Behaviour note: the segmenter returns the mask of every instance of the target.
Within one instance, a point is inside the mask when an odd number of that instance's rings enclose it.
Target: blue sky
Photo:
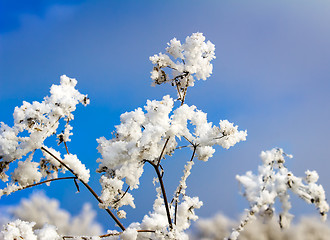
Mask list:
[[[238,1],[193,0],[177,1],[40,1],[13,1],[1,0],[0,7],[0,120],[12,126],[12,114],[15,107],[26,101],[40,100],[47,95],[52,84],[58,84],[60,75],[65,74],[78,80],[78,89],[91,97],[91,103],[87,108],[81,107],[76,111],[74,123],[74,135],[69,147],[93,171],[93,186],[99,190],[95,159],[101,156],[97,153],[95,139],[104,136],[109,138],[122,113],[144,105],[147,99],[161,99],[164,94],[176,95],[172,88],[164,86],[151,87],[150,73],[152,66],[148,59],[151,55],[164,51],[167,42],[174,37],[182,41],[193,32],[202,32],[216,47],[216,58],[213,62],[213,75],[206,81],[198,81],[194,88],[189,89],[187,102],[208,113],[209,120],[217,124],[220,119],[228,119],[248,131],[248,140],[228,150],[218,148],[214,158],[205,163],[198,163],[189,180],[188,194],[200,196],[205,205],[197,213],[203,217],[211,217],[218,211],[236,218],[248,204],[239,193],[239,187],[235,179],[235,174],[242,174],[249,170],[256,171],[260,161],[259,152],[279,146],[295,157],[286,164],[297,175],[302,176],[307,169],[318,171],[325,190],[330,193],[329,161],[330,109],[330,67],[330,2],[318,0]],[[95,202],[86,191],[76,195],[73,183],[56,183],[45,189],[50,197],[59,197],[62,207],[76,214],[84,201]],[[146,166],[140,189],[132,193],[136,196],[137,209],[128,211],[128,217],[133,221],[139,221],[143,215],[150,210],[154,197],[154,191],[151,183],[154,173]],[[168,169],[164,178],[171,194],[175,188],[187,156],[181,155],[164,163]],[[294,205],[292,212],[298,215],[315,213],[314,208],[293,197]],[[0,204],[4,205],[17,203],[21,197],[27,196],[33,191],[25,191],[1,199]],[[99,212],[99,220],[106,226],[114,226],[104,213]]]

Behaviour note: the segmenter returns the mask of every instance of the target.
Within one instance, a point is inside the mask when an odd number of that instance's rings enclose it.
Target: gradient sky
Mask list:
[[[13,125],[12,113],[15,107],[21,105],[22,101],[40,101],[47,95],[52,84],[58,84],[60,75],[65,74],[78,80],[77,88],[91,97],[91,104],[85,108],[80,106],[75,114],[74,133],[69,148],[92,170],[92,186],[99,190],[96,158],[100,157],[95,139],[103,136],[110,138],[121,113],[143,106],[147,99],[161,99],[163,95],[170,94],[175,98],[175,91],[167,86],[151,87],[149,55],[165,51],[166,43],[174,37],[182,41],[193,32],[202,32],[216,47],[216,58],[213,62],[213,75],[206,81],[198,81],[194,88],[189,89],[187,102],[208,113],[208,119],[217,124],[220,119],[228,119],[248,131],[247,140],[228,150],[218,148],[213,158],[206,163],[198,163],[188,181],[188,193],[192,196],[198,195],[205,205],[196,213],[202,217],[211,217],[218,211],[235,218],[248,206],[247,202],[239,193],[239,187],[235,179],[235,174],[243,174],[249,170],[256,172],[260,161],[259,152],[279,146],[295,157],[286,164],[296,175],[303,176],[305,169],[316,170],[326,191],[330,195],[330,164],[329,159],[330,137],[330,80],[330,2],[325,0],[308,1],[304,0],[237,1],[195,0],[145,1],[91,1],[48,1],[36,0],[26,1],[0,0],[0,121]],[[87,200],[97,208],[95,201],[85,190],[77,194],[73,183],[52,183],[50,188],[43,188],[48,196],[60,198],[62,207],[75,214]],[[151,210],[151,205],[154,199],[154,190],[151,182],[154,175],[152,169],[146,166],[139,190],[133,191],[138,209],[128,210],[129,221],[123,221],[126,225],[132,221],[140,221],[144,214]],[[182,154],[163,163],[166,170],[164,178],[170,196],[175,188],[189,155]],[[294,202],[292,212],[297,215],[316,213],[313,206],[308,206],[301,200],[293,197]],[[33,191],[28,190],[0,199],[0,205],[17,204],[21,198],[29,195]],[[99,210],[99,219],[106,227],[113,228],[113,223]]]

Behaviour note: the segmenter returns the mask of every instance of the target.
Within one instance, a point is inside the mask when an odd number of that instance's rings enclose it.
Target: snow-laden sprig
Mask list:
[[[194,33],[190,36],[188,36],[183,44],[175,38],[170,41],[167,48],[166,47],[167,54],[160,53],[150,57],[150,61],[155,65],[151,73],[151,77],[153,81],[153,85],[160,84],[167,82],[171,82],[173,86],[176,86],[180,100],[184,102],[187,89],[190,86],[194,86],[195,79],[199,80],[201,79],[206,80],[212,73],[213,66],[210,62],[215,58],[215,52],[214,54],[215,46],[209,41],[205,42],[205,36],[201,33]],[[171,78],[165,71],[167,67],[172,70]]]
[[[86,166],[78,159],[76,155],[69,154],[65,154],[62,160],[59,152],[54,151],[54,155],[56,159],[45,152],[43,152],[46,157],[39,162],[32,162],[32,154],[24,161],[19,161],[18,166],[12,173],[12,181],[8,183],[6,187],[0,190],[0,198],[4,195],[8,195],[14,192],[38,185],[44,183],[49,185],[52,180],[69,179],[74,179],[77,186],[76,179],[85,182],[83,183],[88,183],[90,176],[90,170],[86,168]],[[57,178],[59,168],[64,173],[67,169],[74,173],[75,177],[71,177]],[[40,182],[43,177],[47,177],[49,179],[44,181]],[[43,149],[48,151],[47,149],[43,148]]]
[[[24,101],[22,107],[16,107],[14,111],[14,126],[10,127],[1,121],[0,126],[0,177],[3,181],[7,181],[8,177],[5,173],[9,168],[9,166],[13,161],[22,159],[26,155],[31,154],[26,159],[18,162],[18,167],[13,171],[11,180],[6,189],[0,191],[0,196],[4,194],[8,194],[21,188],[38,182],[44,177],[56,176],[59,169],[63,168],[54,158],[50,160],[49,156],[39,162],[33,162],[32,159],[35,150],[42,149],[45,139],[56,133],[60,123],[60,119],[63,119],[67,122],[61,135],[62,141],[70,141],[69,136],[72,135],[72,127],[68,122],[74,118],[73,113],[76,109],[76,105],[80,103],[87,105],[89,102],[87,95],[82,94],[75,88],[77,81],[64,75],[60,79],[60,85],[52,85],[50,89],[51,95],[44,98],[42,102],[34,101],[32,104]],[[73,155],[68,154],[63,161],[70,165],[83,180],[88,181],[89,174],[79,160]]]
[[[161,101],[149,100],[143,110],[139,108],[131,112],[127,112],[121,115],[121,124],[116,126],[115,138],[108,140],[103,137],[97,140],[99,144],[98,149],[102,156],[98,161],[100,163],[98,171],[106,173],[101,179],[101,184],[103,188],[101,197],[104,201],[102,207],[110,206],[117,209],[121,200],[132,206],[135,205],[131,202],[132,198],[123,187],[123,180],[131,189],[138,188],[139,183],[139,179],[143,172],[144,163],[148,161],[153,164],[157,165],[164,156],[172,154],[176,149],[180,140],[187,141],[196,152],[196,156],[201,160],[206,161],[213,155],[214,151],[213,145],[219,145],[226,149],[235,145],[237,142],[246,140],[246,131],[238,131],[236,126],[226,120],[221,121],[218,127],[207,121],[206,114],[199,110],[194,106],[183,105],[174,110],[174,100],[168,96],[164,96]]]
[[[246,218],[241,223],[239,227],[233,231],[230,239],[237,239],[239,232],[243,230],[244,226],[257,214],[263,217],[270,218],[272,217],[275,211],[274,203],[278,198],[282,205],[282,211],[279,215],[279,223],[281,228],[288,228],[294,215],[288,213],[291,208],[289,190],[290,190],[308,203],[315,205],[322,217],[322,221],[326,219],[329,206],[326,200],[324,189],[321,185],[315,184],[318,179],[318,174],[314,171],[306,171],[306,175],[305,179],[296,176],[285,167],[285,157],[293,158],[291,155],[286,155],[282,149],[275,149],[261,153],[261,158],[264,164],[258,167],[259,174],[255,175],[250,171],[241,176],[237,175],[236,178],[245,189],[244,195],[250,203],[250,208],[247,212]]]
[[[16,221],[8,223],[1,232],[4,240],[22,239],[37,240],[37,236],[34,233],[32,227],[36,224],[18,220],[16,220]]]
[[[51,225],[45,224],[41,229],[33,230],[33,228],[35,224],[34,222],[28,222],[17,219],[16,221],[10,222],[5,225],[0,233],[0,238],[4,240],[22,239],[33,240],[59,240],[63,239],[58,233],[56,227]]]
[[[78,82],[74,79],[63,75],[61,77],[61,81],[60,85],[52,85],[50,91],[51,95],[44,98],[44,101],[40,102],[34,101],[32,104],[24,101],[22,107],[16,107],[13,115],[14,117],[14,126],[10,127],[1,122],[0,135],[0,155],[2,161],[9,162],[21,158],[30,152],[41,147],[45,139],[55,133],[59,125],[59,121],[62,117],[68,121],[73,119],[73,115],[72,112],[75,111],[77,103],[89,104],[89,100],[86,95],[81,94],[75,87]],[[70,135],[70,131],[66,130],[66,135]],[[72,129],[70,125],[68,125],[68,129]]]

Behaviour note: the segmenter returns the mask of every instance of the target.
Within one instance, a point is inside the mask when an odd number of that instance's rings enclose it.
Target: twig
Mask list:
[[[162,179],[164,174],[164,170],[162,166],[162,165],[159,164],[159,166],[161,170],[161,177]]]
[[[183,148],[189,147],[191,146],[186,145],[184,146],[180,146],[175,148],[176,151],[178,149],[179,150]]]
[[[171,78],[172,83],[172,87],[173,85],[174,87],[173,82],[175,82],[177,93],[178,91],[178,95],[181,102],[182,102],[182,99],[184,102],[183,96],[182,98],[181,92],[179,88],[180,79],[182,79],[188,76],[189,74],[189,72],[185,72],[182,74],[177,76],[172,79]],[[183,104],[184,103],[180,104],[183,105]]]
[[[187,81],[186,86],[184,90],[184,94],[183,98],[181,102],[181,107],[184,103],[185,99],[188,87],[189,82],[189,78],[187,78]],[[188,73],[187,76],[189,75]]]
[[[45,151],[47,153],[51,156],[61,164],[67,169],[74,175],[78,178],[81,183],[85,186],[96,199],[98,202],[102,204],[103,202],[98,196],[92,188],[84,181],[78,177],[79,176],[61,160],[58,158],[45,148],[43,147],[41,147],[41,150]],[[108,209],[108,208],[104,210],[112,217],[112,218],[124,232],[125,228],[113,213]]]
[[[50,182],[60,180],[73,179],[77,179],[77,177],[63,177],[61,178],[56,178],[47,180],[37,183],[22,187],[23,188],[16,190],[18,191],[22,190],[36,186]]]
[[[194,146],[194,148],[190,161],[193,161],[193,159],[195,155],[197,147],[198,146]]]
[[[117,236],[123,233],[121,232],[119,233],[113,233],[101,235],[98,237],[102,238],[112,236]],[[155,233],[155,230],[137,230],[138,233]]]
[[[70,154],[66,143],[64,140],[64,144],[66,149],[67,154]]]
[[[170,214],[169,207],[166,195],[166,193],[164,185],[161,174],[158,168],[158,166],[151,161],[147,160],[144,160],[147,162],[151,164],[154,168],[158,177],[162,192],[163,197],[166,210],[168,222],[171,230],[173,228],[172,222]]]
[[[166,146],[169,141],[170,137],[168,137],[163,147],[163,148],[159,157],[156,165],[159,166],[161,160],[163,156]]]
[[[176,226],[177,215],[177,211],[178,199],[181,193],[182,188],[182,184],[179,185],[179,190],[175,193],[174,197],[171,202],[172,203],[175,199],[175,208],[174,219],[174,223]],[[195,155],[197,147],[198,146],[194,145],[194,149],[191,157],[190,162],[194,160],[193,159]]]
[[[225,137],[229,135],[221,135],[223,136],[212,138],[215,139],[220,139]]]
[[[100,238],[104,238],[114,236],[118,236],[122,234],[124,232],[119,232],[115,233],[110,233],[102,235],[97,236]],[[155,233],[155,230],[137,230],[138,233]],[[62,239],[72,239],[78,237],[76,236],[62,236]],[[90,236],[81,236],[82,239],[90,239],[90,240],[94,237]]]
[[[177,82],[175,81],[176,88],[179,96],[180,101],[182,101],[182,98],[180,90]]]
[[[77,192],[80,192],[80,189],[78,184],[76,180],[76,177],[74,180],[75,185],[77,189]]]
[[[195,144],[188,139],[188,138],[183,135],[183,136],[191,145],[195,146]]]
[[[175,202],[175,208],[174,221],[175,226],[177,223],[177,209],[178,203],[177,205],[178,201],[176,199]]]
[[[114,200],[114,204],[118,202],[123,199],[127,192],[128,192],[129,188],[129,185],[126,190],[122,196],[120,197],[122,198],[120,198],[115,201]]]

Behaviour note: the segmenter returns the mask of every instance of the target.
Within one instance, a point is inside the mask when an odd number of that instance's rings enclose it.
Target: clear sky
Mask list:
[[[65,74],[78,80],[77,88],[91,97],[91,104],[85,108],[80,106],[75,114],[74,133],[69,148],[92,170],[92,185],[99,190],[99,175],[93,172],[98,167],[95,161],[98,157],[96,138],[103,136],[110,138],[121,113],[143,106],[147,99],[161,99],[163,95],[170,94],[175,98],[175,93],[171,88],[162,86],[151,87],[150,73],[152,66],[148,56],[164,51],[168,41],[174,37],[182,41],[193,32],[202,32],[216,47],[216,58],[213,62],[213,75],[206,81],[198,81],[194,88],[189,89],[187,102],[208,113],[208,119],[216,124],[221,119],[228,119],[248,131],[247,140],[228,150],[218,148],[213,158],[205,163],[198,163],[188,181],[188,194],[200,196],[205,205],[196,213],[203,217],[211,217],[218,211],[236,218],[248,204],[239,193],[239,187],[235,179],[235,174],[243,174],[249,170],[256,171],[260,161],[259,152],[279,146],[295,157],[286,164],[297,176],[302,176],[307,169],[317,170],[326,192],[330,194],[330,161],[329,156],[330,140],[330,93],[330,2],[326,0],[271,0],[231,1],[217,0],[121,1],[58,1],[31,0],[27,1],[0,0],[0,120],[11,126],[13,122],[12,115],[15,106],[21,105],[22,101],[40,101],[47,95],[52,84],[58,84],[60,75]],[[43,188],[50,197],[57,197],[62,201],[61,206],[73,213],[77,213],[85,201],[96,203],[86,191],[77,194],[73,183],[52,183],[50,188]],[[128,210],[128,218],[133,221],[140,221],[143,215],[149,211],[154,198],[154,190],[151,181],[155,173],[147,165],[140,189],[132,193],[136,199],[137,210]],[[173,192],[188,156],[181,155],[163,164],[167,169],[164,177],[169,193]],[[307,206],[302,200],[294,198],[293,213],[298,215],[316,213],[312,206]],[[27,190],[1,199],[0,205],[16,204],[22,196],[28,196],[32,191]],[[100,210],[98,219],[111,229],[113,224]]]

